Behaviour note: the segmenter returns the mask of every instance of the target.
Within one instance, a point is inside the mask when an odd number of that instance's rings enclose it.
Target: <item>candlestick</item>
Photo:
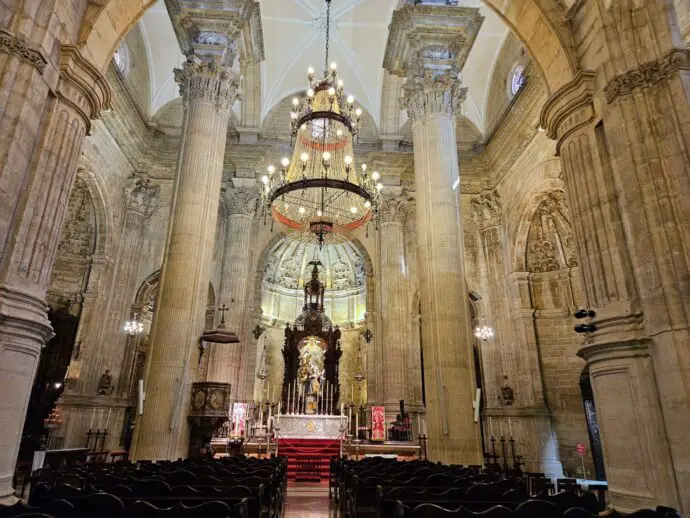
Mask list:
[[[513,436],[512,427],[512,421],[510,417],[508,419],[509,430],[509,434],[511,438]]]
[[[278,427],[280,424],[281,408],[282,402],[280,401],[279,400],[278,407],[277,421]]]
[[[493,438],[494,434],[492,422],[492,418],[490,416],[489,418],[490,434]]]
[[[356,415],[356,423],[355,434],[356,439],[359,439],[359,413],[357,410]]]
[[[94,423],[96,409],[94,407],[93,409],[91,419],[89,427],[89,429],[92,429],[93,427],[93,421]]]
[[[351,402],[354,403],[354,387],[351,383]]]
[[[105,427],[106,430],[108,428],[109,420],[111,413],[111,409],[109,409],[108,411]]]
[[[268,406],[268,414],[267,425],[270,426],[270,423],[272,415],[272,404],[269,402],[267,406]]]
[[[344,404],[345,403],[341,402],[340,411],[340,415],[343,416],[344,414]]]
[[[275,401],[275,388],[276,390],[275,384],[274,384],[271,400],[272,402]]]
[[[297,384],[296,379],[293,383],[293,414],[296,413],[296,409],[295,405],[297,397]]]
[[[500,433],[501,437],[505,436],[504,435],[502,424],[502,420],[499,421]]]
[[[99,412],[99,417],[98,428],[100,431],[101,427],[102,420],[104,409],[101,408]]]

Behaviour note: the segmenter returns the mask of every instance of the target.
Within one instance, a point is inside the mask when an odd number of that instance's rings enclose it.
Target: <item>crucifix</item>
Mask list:
[[[220,329],[225,327],[225,319],[224,315],[226,311],[230,311],[228,310],[231,309],[224,304],[217,310],[221,312],[221,320],[219,325]]]

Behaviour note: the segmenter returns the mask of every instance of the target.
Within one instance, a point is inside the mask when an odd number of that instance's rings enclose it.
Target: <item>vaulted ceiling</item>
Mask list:
[[[262,119],[285,97],[306,88],[306,70],[309,65],[320,71],[324,63],[324,45],[325,11],[323,0],[260,0],[266,61],[261,64],[262,102]],[[392,12],[403,4],[406,0],[332,0],[332,16],[329,60],[337,63],[347,91],[355,96],[359,104],[369,113],[377,125],[380,119],[383,76],[382,64]],[[150,76],[150,100],[147,113],[151,119],[163,106],[180,95],[171,71],[184,60],[176,39],[163,0],[159,0],[143,15],[139,25],[145,44]],[[459,0],[460,5],[479,8],[485,19],[462,74],[462,80],[470,88],[464,113],[480,131],[486,132],[486,108],[492,71],[508,30],[501,20],[479,0]]]

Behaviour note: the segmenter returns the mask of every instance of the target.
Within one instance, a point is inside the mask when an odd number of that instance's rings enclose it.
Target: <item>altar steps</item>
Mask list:
[[[329,465],[331,457],[340,455],[340,440],[324,439],[279,439],[279,456],[288,456],[288,479],[293,480],[299,479],[310,480],[329,480]]]

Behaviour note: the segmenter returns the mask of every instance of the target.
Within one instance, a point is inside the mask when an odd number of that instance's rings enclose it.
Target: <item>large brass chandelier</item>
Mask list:
[[[273,220],[289,231],[298,233],[308,241],[316,241],[321,247],[325,243],[335,243],[352,239],[352,232],[372,222],[378,228],[379,208],[383,186],[378,171],[369,172],[364,162],[358,168],[354,155],[353,142],[357,139],[362,110],[354,105],[354,97],[344,95],[344,82],[338,76],[336,63],[329,63],[328,55],[331,0],[326,0],[326,20],[325,63],[323,77],[317,80],[313,67],[309,67],[307,72],[308,88],[304,99],[294,97],[291,115],[292,140],[294,144],[292,160],[284,156],[279,169],[270,164],[261,180],[263,184],[262,195],[264,214],[271,213]]]

